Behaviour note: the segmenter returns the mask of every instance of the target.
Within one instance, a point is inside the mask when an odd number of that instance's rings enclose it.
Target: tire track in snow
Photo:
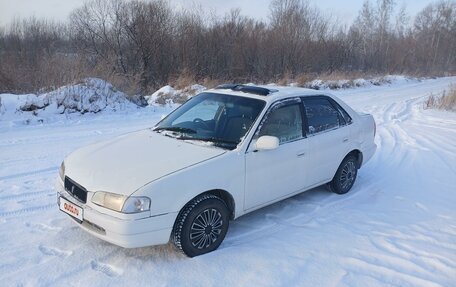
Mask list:
[[[438,284],[434,286],[451,286],[451,282],[455,278],[451,276],[456,270],[456,262],[446,255],[454,252],[452,246],[441,242],[441,239],[445,237],[438,227],[436,230],[431,230],[426,226],[415,225],[402,227],[396,230],[389,224],[383,227],[388,231],[386,232],[374,231],[368,238],[378,253],[370,251],[366,252],[362,250],[352,257],[359,261],[359,266],[349,267],[347,271],[362,274],[371,273],[376,278],[383,280],[379,277],[388,278],[388,273],[397,274],[389,277],[397,283],[398,278],[403,281],[412,286],[432,286],[432,284]],[[394,282],[386,280],[382,282],[388,285]],[[426,236],[422,233],[430,233]],[[402,287],[405,283],[399,283]]]
[[[45,168],[43,169],[26,172],[9,175],[0,177],[0,180],[12,179],[15,178],[22,177],[26,176],[39,174],[49,172],[51,171],[56,172],[59,168],[58,166],[54,166],[54,167]]]
[[[361,252],[356,256],[352,257],[364,262],[368,264],[377,266],[403,274],[409,277],[417,278],[418,279],[433,282],[439,281],[439,276],[434,272],[430,270],[427,265],[423,266],[414,261],[410,260],[406,257],[397,256],[393,254],[384,253],[366,252]]]
[[[369,237],[370,241],[379,252],[378,254],[364,254],[365,260],[371,257],[381,261],[383,265],[388,264],[390,268],[404,269],[409,273],[421,274],[436,281],[440,278],[445,277],[445,274],[451,274],[455,269],[454,263],[437,254],[432,254],[425,252],[421,252],[416,247],[411,249],[410,244],[414,241],[387,237]]]
[[[410,119],[413,107],[421,97],[408,100],[394,102],[373,112],[375,118],[383,117],[383,122],[378,127],[377,138],[379,159],[376,161],[379,163],[379,167],[389,173],[388,169],[397,169],[397,167],[410,162],[411,154],[412,150],[410,148],[422,150],[427,150],[427,148],[421,145],[406,131],[400,125]]]
[[[44,191],[28,192],[17,194],[13,194],[2,196],[0,196],[0,201],[4,200],[19,199],[23,199],[32,197],[45,195],[49,193],[49,190],[42,190]]]
[[[383,115],[382,119],[384,120],[380,123],[379,122],[379,126],[389,122],[392,120],[392,115],[391,117],[392,112],[395,108],[398,105],[395,103],[391,103],[385,108],[383,108],[381,114]],[[377,119],[380,117],[376,117]]]
[[[2,212],[0,212],[0,217],[8,217],[22,215],[33,213],[41,211],[45,211],[51,208],[56,208],[57,203],[54,203],[50,204],[32,207],[17,210]]]
[[[435,135],[428,135],[420,134],[415,136],[415,141],[421,143],[421,145],[430,146],[427,150],[431,152],[435,156],[445,165],[456,175],[456,166],[453,159],[444,156],[440,153],[435,151],[435,147],[445,145],[446,149],[449,153],[456,151],[456,149],[453,142],[449,141],[444,137],[438,137],[438,140]]]
[[[348,268],[348,272],[357,273],[362,276],[367,274],[378,281],[387,285],[399,283],[397,279],[403,282],[397,285],[428,286],[449,286],[451,279],[449,275],[456,271],[455,264],[452,260],[448,260],[444,255],[454,253],[453,245],[438,241],[437,238],[442,238],[440,233],[434,238],[423,236],[428,230],[423,231],[408,235],[406,239],[398,237],[388,237],[384,238],[377,236],[370,238],[374,246],[379,250],[380,254],[365,254],[352,260],[358,260],[355,268]],[[436,143],[424,142],[419,138],[424,134],[408,129],[404,124],[420,115],[415,108],[425,96],[421,97],[397,102],[387,105],[385,109],[379,109],[373,112],[377,119],[379,114],[383,120],[379,125],[380,129],[378,136],[379,143],[380,158],[377,162],[385,168],[385,164],[394,170],[403,169],[413,161],[414,157],[413,150],[430,151],[454,172],[449,162],[452,158],[442,158],[441,154],[436,151],[441,143],[430,134],[425,136],[433,139]],[[417,240],[422,242],[418,244],[423,246],[423,250],[427,250],[432,246],[441,250],[436,253],[422,252],[416,248]],[[424,212],[430,211],[423,203],[415,202],[412,204],[418,209]],[[389,228],[394,229],[391,225]]]
[[[393,240],[397,240],[408,241],[416,243],[420,243],[424,245],[432,246],[439,249],[444,253],[450,254],[456,252],[456,244],[447,243],[423,233],[428,230],[422,230],[413,232],[409,234],[405,233],[395,230],[392,232],[382,232],[376,231],[372,232],[372,235],[389,238]]]
[[[351,273],[356,273],[370,276],[388,287],[392,284],[398,286],[412,286],[435,287],[444,287],[444,285],[425,279],[417,277],[415,274],[409,274],[398,271],[395,269],[383,266],[383,265],[371,262],[366,261],[358,258],[352,257],[347,258],[343,261],[347,267],[347,271]]]
[[[423,100],[423,97],[417,97],[419,98],[410,99],[405,101],[405,108],[401,111],[396,114],[396,119],[397,119],[402,122],[403,121],[405,121],[409,119],[413,116],[413,109],[415,105],[416,105]]]

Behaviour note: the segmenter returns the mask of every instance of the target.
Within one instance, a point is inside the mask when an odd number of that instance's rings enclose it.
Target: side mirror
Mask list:
[[[271,136],[262,136],[260,137],[259,137],[255,144],[255,149],[258,150],[272,150],[278,148],[279,144],[279,140],[277,137]]]

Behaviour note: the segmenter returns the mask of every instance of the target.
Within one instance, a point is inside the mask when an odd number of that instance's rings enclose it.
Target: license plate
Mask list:
[[[60,210],[77,219],[80,221],[83,221],[83,209],[62,197],[60,197],[60,202],[59,206]]]

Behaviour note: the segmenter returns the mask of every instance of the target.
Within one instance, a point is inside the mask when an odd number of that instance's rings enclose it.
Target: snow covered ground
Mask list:
[[[0,121],[0,286],[298,286],[456,286],[456,113],[422,109],[422,103],[431,92],[437,94],[456,81],[456,77],[419,81],[404,81],[389,85],[340,90],[333,92],[356,109],[373,114],[377,122],[377,143],[379,148],[373,159],[362,169],[351,192],[342,196],[333,194],[320,187],[252,213],[232,222],[225,240],[216,252],[190,259],[174,251],[172,245],[126,250],[98,240],[76,227],[73,221],[58,210],[53,184],[63,157],[78,147],[127,132],[152,126],[168,108],[129,109],[114,113],[57,118],[51,122],[28,124],[8,118]]]

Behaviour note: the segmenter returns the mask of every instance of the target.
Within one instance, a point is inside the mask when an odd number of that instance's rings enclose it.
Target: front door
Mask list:
[[[302,118],[303,114],[302,102],[298,99],[287,100],[274,104],[266,114],[261,123],[259,128],[254,137],[245,158],[246,164],[245,200],[244,205],[245,210],[250,210],[286,197],[291,194],[303,190],[306,186],[307,163],[306,159],[309,152],[309,145],[305,137]],[[271,150],[264,150],[258,151],[254,149],[256,139],[265,135],[278,137],[280,144],[277,149]]]

